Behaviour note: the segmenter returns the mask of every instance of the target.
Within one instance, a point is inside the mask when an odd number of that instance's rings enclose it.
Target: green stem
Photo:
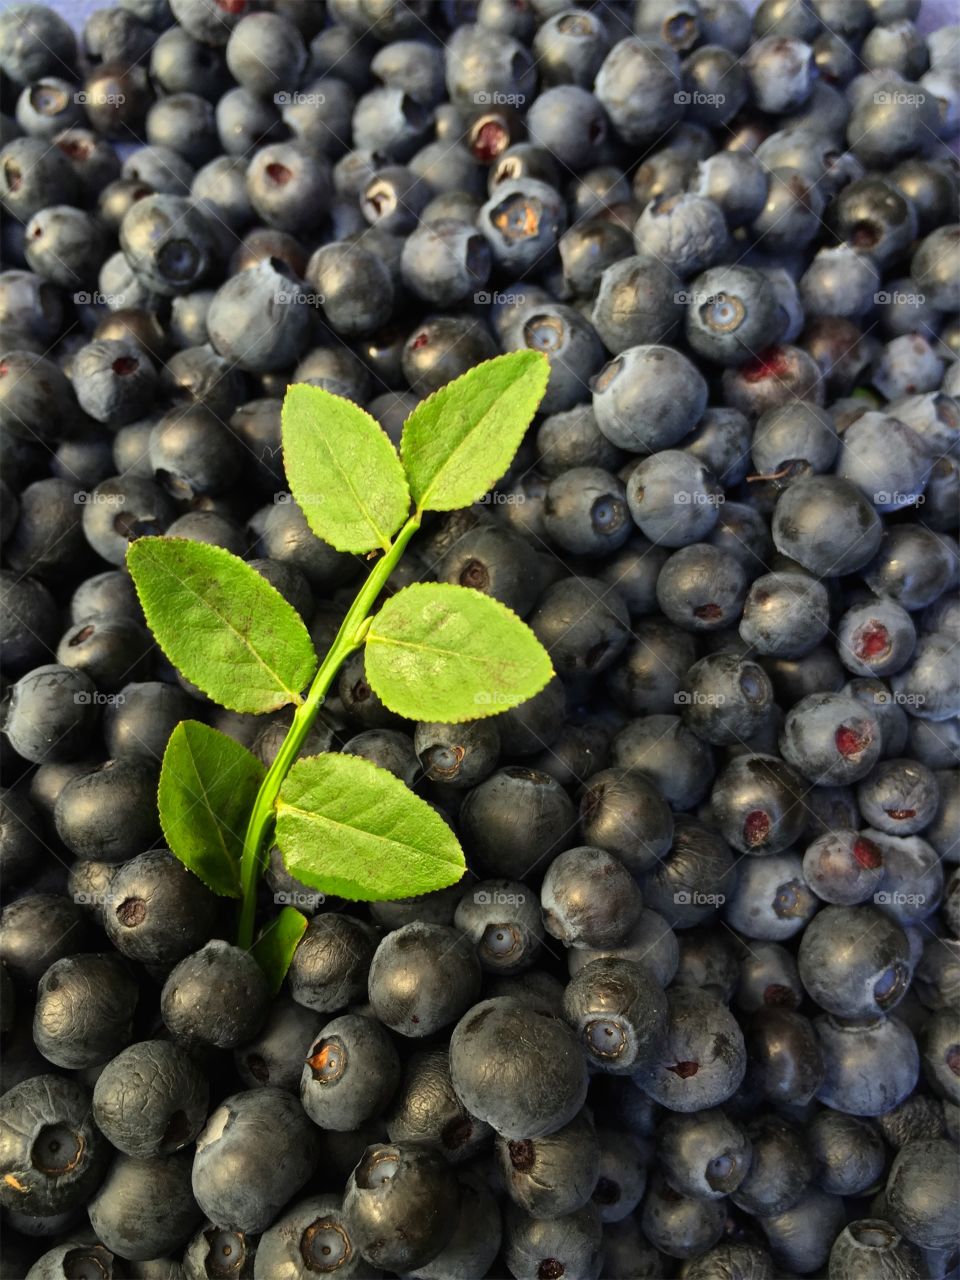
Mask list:
[[[410,540],[420,526],[420,513],[415,513],[402,528],[387,552],[374,566],[349,610],[302,703],[296,708],[291,726],[256,796],[244,838],[241,863],[242,905],[237,945],[247,950],[252,946],[254,938],[257,887],[262,873],[264,845],[273,828],[276,801],[282,784],[294,762],[337,674],[345,659],[362,645],[369,626],[370,611]]]

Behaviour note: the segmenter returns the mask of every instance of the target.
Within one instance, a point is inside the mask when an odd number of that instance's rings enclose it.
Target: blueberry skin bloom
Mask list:
[[[260,1232],[266,1229],[293,1195],[297,1193],[314,1171],[319,1151],[319,1131],[309,1120],[296,1097],[280,1089],[262,1088],[231,1095],[212,1113],[197,1140],[192,1173],[193,1194],[204,1213],[221,1226],[248,1232]]]
[[[658,345],[642,345],[629,348],[619,354],[602,369],[592,383],[594,412],[599,430],[616,446],[643,454],[671,448],[692,431],[704,413],[707,402],[707,384],[700,372],[687,357],[672,348]]]
[[[450,1042],[451,1075],[457,1095],[470,1113],[486,1121],[502,1136],[515,1139],[540,1137],[554,1132],[573,1119],[586,1098],[587,1078],[585,1059],[573,1031],[562,1021],[515,999],[503,996],[476,1004],[455,1027]]]
[[[894,1008],[904,996],[910,984],[912,969],[909,941],[905,932],[897,923],[872,906],[861,905],[852,907],[828,906],[810,921],[801,938],[798,956],[800,977],[809,995],[827,1012],[845,1018],[871,1017]]]
[[[594,958],[575,973],[563,995],[563,1015],[576,1032],[591,1068],[615,1074],[628,1074],[653,1063],[665,1048],[668,1011],[666,997],[647,969],[629,960],[613,956]]]

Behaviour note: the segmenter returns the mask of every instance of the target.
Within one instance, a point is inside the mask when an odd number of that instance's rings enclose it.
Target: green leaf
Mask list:
[[[365,671],[368,682],[389,709],[409,719],[452,723],[497,714],[526,700],[541,689],[554,674],[549,656],[531,630],[505,604],[474,590],[449,584],[421,583],[404,588],[389,598],[372,622],[366,636]]]
[[[302,759],[294,764],[281,788],[276,810],[276,838],[289,873],[312,888],[351,900],[386,900],[414,896],[456,883],[465,871],[464,856],[454,835],[438,813],[389,772],[360,757],[329,753]]]
[[[404,471],[394,446],[375,419],[351,401],[314,386],[299,383],[288,388],[282,407],[282,435],[285,472],[293,495],[313,532],[341,552],[363,553],[378,547],[388,548],[392,536],[409,514],[410,495]]]
[[[252,947],[251,952],[267,979],[273,995],[278,993],[288,970],[295,950],[308,925],[307,917],[294,908],[285,906],[275,918],[268,924]]]
[[[452,510],[473,504],[505,473],[545,392],[551,367],[543,353],[525,350],[492,358],[441,388],[415,408],[404,424],[401,441],[401,455],[414,499],[421,510]]]
[[[266,771],[263,766],[249,751],[223,733],[193,720],[181,721],[170,736],[163,758],[158,791],[160,821],[167,844],[176,857],[211,889],[221,895],[239,897],[241,893],[239,872],[243,840],[249,814]]]
[[[316,668],[316,655],[304,622],[282,595],[249,565],[223,548],[179,538],[143,537],[130,544],[126,559],[148,624],[165,654],[187,679],[222,706],[238,712],[263,713],[300,700],[300,691],[308,684]]]

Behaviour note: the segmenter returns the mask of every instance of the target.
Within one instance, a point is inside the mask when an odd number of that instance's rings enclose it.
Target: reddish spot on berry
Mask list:
[[[792,1008],[796,1007],[797,1001],[795,994],[790,988],[782,984],[771,983],[764,989],[763,1000],[765,1005]]]
[[[481,125],[477,131],[471,149],[474,156],[479,162],[489,164],[504,150],[508,140],[507,131],[502,124],[495,120],[491,120]]]
[[[915,809],[886,809],[885,811],[888,817],[895,821],[907,820],[914,817],[916,813]]]
[[[854,646],[854,653],[860,660],[868,660],[876,657],[886,652],[890,646],[889,632],[881,623],[872,620],[861,629],[856,638]]]
[[[227,13],[234,15],[242,14],[245,11],[247,0],[214,0],[218,7]]]
[[[680,1061],[667,1068],[667,1069],[682,1079],[687,1079],[697,1074],[699,1070],[699,1063],[694,1061]]]
[[[717,603],[708,603],[694,608],[694,615],[699,619],[709,621],[716,621],[722,617],[722,609]]]
[[[835,734],[835,743],[839,754],[845,758],[853,757],[862,753],[870,744],[872,736],[866,727],[860,728],[848,725],[840,725]]]
[[[771,825],[769,816],[765,811],[757,809],[749,813],[744,821],[743,832],[744,841],[748,846],[753,847],[763,843],[768,837]]]
[[[421,332],[414,340],[412,344],[412,349],[416,350],[421,349],[429,343],[429,335],[425,332]]]
[[[119,376],[126,376],[136,371],[139,366],[139,362],[135,357],[129,356],[125,356],[117,358],[112,364],[112,368],[114,373]]]
[[[265,172],[270,181],[280,186],[284,186],[290,181],[293,176],[291,169],[287,166],[280,163],[273,162],[267,165]]]
[[[780,347],[771,347],[760,354],[756,359],[744,366],[743,371],[744,380],[750,383],[754,383],[769,377],[784,377],[788,375],[790,370],[789,359]]]
[[[950,1046],[946,1053],[946,1064],[953,1075],[960,1076],[960,1044],[955,1044]]]
[[[882,865],[882,856],[880,848],[872,841],[864,837],[858,837],[854,843],[852,852],[855,859],[860,865],[867,869],[876,869]]]
[[[90,153],[91,148],[85,141],[78,139],[71,139],[67,138],[57,143],[58,147],[64,155],[71,159],[86,159]]]

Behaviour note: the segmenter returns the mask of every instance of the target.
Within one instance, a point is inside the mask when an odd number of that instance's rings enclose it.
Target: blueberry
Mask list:
[[[841,906],[851,906],[870,900],[878,890],[884,874],[882,849],[875,842],[853,830],[829,830],[816,838],[807,848],[803,856],[803,875],[807,883],[822,900]]]
[[[73,1069],[101,1064],[129,1042],[133,1033],[133,1018],[138,996],[137,984],[119,959],[112,955],[81,955],[61,958],[53,963],[40,980],[33,1020],[34,1043],[43,1055],[57,1066]]]
[[[496,974],[513,973],[529,968],[536,959],[544,934],[538,903],[521,882],[502,880],[482,881],[462,896],[455,912],[454,923],[472,942],[482,969]]]
[[[586,1067],[571,1030],[561,1021],[511,999],[500,998],[479,1003],[462,1018],[452,1033],[450,1047],[451,1076],[456,1093],[469,1112],[488,1122],[498,1133],[507,1138],[536,1138],[556,1131],[574,1117],[586,1096]],[[490,1074],[490,1062],[496,1062],[495,1076]],[[504,1080],[512,1081],[512,1088],[504,1089]]]
[[[62,1076],[37,1074],[10,1087],[0,1102],[0,1162],[4,1175],[0,1189],[0,1203],[8,1210],[47,1217],[79,1209],[103,1181],[109,1161],[109,1148],[93,1122],[89,1092],[79,1082]]]
[[[465,937],[452,928],[439,925],[409,924],[386,935],[374,954],[369,971],[369,997],[372,1008],[381,1022],[400,1034],[415,1038],[426,1036],[458,1019],[476,998],[480,987],[480,965],[473,948]],[[410,985],[412,974],[416,990],[412,994]]]
[[[892,694],[911,716],[938,722],[946,721],[960,714],[960,687],[950,663],[950,652],[954,643],[948,637],[936,633],[919,639],[909,666],[892,677],[890,682]]]
[[[780,1213],[764,1219],[763,1226],[772,1255],[780,1267],[795,1267],[804,1272],[812,1272],[824,1266],[829,1252],[829,1242],[838,1234],[845,1219],[844,1203],[839,1196],[833,1196],[817,1189],[812,1189],[805,1192],[797,1203]]]
[[[393,1142],[435,1143],[450,1162],[458,1163],[473,1156],[484,1146],[490,1135],[490,1126],[468,1112],[454,1091],[448,1050],[444,1048],[413,1053],[406,1062],[400,1087],[386,1113],[387,1132]]]
[[[593,325],[576,309],[555,304],[547,304],[524,309],[505,330],[502,343],[509,350],[533,349],[546,355],[550,365],[550,376],[546,392],[540,406],[544,413],[553,413],[570,409],[581,401],[584,388],[603,363],[604,353]]]
[[[500,601],[524,618],[529,613],[542,586],[541,574],[534,551],[527,542],[506,528],[495,525],[479,525],[461,536],[440,560],[436,570],[438,580],[480,591]]]
[[[504,1258],[510,1274],[517,1280],[535,1280],[554,1271],[559,1275],[595,1280],[601,1274],[603,1229],[598,1214],[591,1204],[574,1212],[555,1218],[534,1218],[513,1204],[506,1209],[504,1228]]]
[[[827,1110],[816,1116],[808,1134],[811,1150],[818,1167],[817,1180],[822,1190],[834,1195],[846,1196],[863,1194],[876,1186],[884,1170],[886,1153],[882,1139],[868,1122]]]
[[[0,151],[0,202],[10,217],[24,224],[44,208],[58,204],[72,204],[78,193],[79,182],[69,162],[60,150],[44,139],[32,137],[19,137],[11,140]]]
[[[255,1268],[280,1280],[295,1280],[306,1273],[318,1272],[322,1274],[334,1272],[343,1277],[364,1277],[372,1273],[360,1255],[343,1211],[339,1196],[328,1193],[309,1197],[296,1203],[264,1232],[256,1246]]]
[[[646,775],[674,810],[693,809],[708,793],[714,774],[713,756],[709,746],[683,725],[678,716],[654,714],[632,720],[615,738],[612,745],[613,764],[623,769],[636,770]]]
[[[74,392],[61,370],[51,361],[27,351],[6,351],[0,364],[0,424],[17,439],[46,443],[54,439],[60,423],[71,418],[75,413]]]
[[[924,830],[936,815],[940,800],[939,788],[936,775],[922,763],[907,759],[889,759],[880,762],[860,783],[857,789],[857,799],[865,821],[875,828],[887,834],[897,836],[911,835]]]
[[[850,482],[839,477],[813,476],[796,481],[779,498],[773,517],[772,532],[776,548],[819,577],[830,577],[854,572],[868,564],[881,546],[882,527],[879,518],[868,500]]]
[[[75,65],[77,51],[75,34],[69,23],[53,10],[40,4],[21,3],[9,6],[0,22],[0,68],[16,84],[28,84],[47,74],[56,74],[59,69]]]
[[[689,668],[686,674],[684,691],[677,695],[681,706],[681,717],[688,728],[713,745],[729,745],[749,739],[762,728],[773,704],[773,689],[768,677],[759,664],[731,653],[719,653],[706,656]]]
[[[539,25],[533,38],[532,46],[541,80],[546,85],[568,83],[590,88],[599,69],[610,47],[610,38],[605,24],[600,16],[589,11],[563,10],[550,15]]]
[[[680,119],[683,110],[678,97],[682,87],[679,62],[674,52],[667,51],[659,41],[630,37],[617,42],[604,59],[594,81],[594,91],[619,136],[629,145],[644,148],[659,137]]]
[[[134,849],[151,847],[160,835],[155,799],[159,771],[156,762],[142,757],[129,757],[122,759],[105,761],[69,780],[58,795],[53,814],[57,835],[75,856],[120,862]]]
[[[696,166],[690,189],[697,195],[708,198],[722,210],[729,228],[734,229],[753,221],[763,209],[767,195],[768,179],[764,170],[753,154],[747,151],[722,150],[701,160]]]
[[[669,347],[642,345],[623,350],[598,374],[593,383],[593,406],[598,427],[611,442],[619,447],[647,453],[670,448],[691,432],[703,414],[707,399],[707,386],[702,376],[685,356]]]
[[[72,760],[81,754],[88,742],[89,732],[95,721],[97,709],[94,700],[95,686],[86,673],[62,666],[52,664],[35,667],[12,686],[5,711],[4,732],[10,744],[20,757],[34,763]]]
[[[145,1159],[172,1154],[191,1143],[203,1126],[207,1111],[208,1087],[205,1076],[186,1053],[166,1041],[148,1040],[132,1044],[107,1063],[98,1077],[93,1096],[93,1114],[98,1127],[115,1147],[128,1156]]]
[[[647,969],[629,959],[601,955],[587,963],[572,976],[563,997],[563,1015],[576,1033],[588,1062],[593,1069],[617,1074],[634,1073],[652,1065],[664,1050],[667,1022],[667,1003],[662,990]]]
[[[710,532],[717,520],[722,494],[714,477],[698,459],[684,450],[661,450],[645,459],[633,470],[627,483],[626,496],[631,515],[645,536],[658,545],[680,547],[702,541]]]
[[[644,1201],[640,1221],[644,1234],[659,1251],[671,1257],[687,1258],[701,1255],[717,1243],[723,1232],[724,1212],[722,1204],[710,1200],[682,1195],[658,1175],[652,1182]]]
[[[785,760],[810,780],[820,785],[840,785],[855,782],[869,774],[879,758],[881,747],[880,724],[861,701],[838,694],[814,694],[802,699],[788,712],[779,743]]]
[[[827,1012],[846,1018],[868,1017],[894,1008],[906,993],[911,980],[910,947],[906,935],[899,926],[872,906],[828,906],[812,920],[801,940],[798,956],[800,975],[808,994]]]
[[[743,364],[752,359],[755,353],[783,334],[783,325],[776,293],[767,276],[755,268],[744,266],[712,268],[697,275],[681,293],[686,305],[685,331],[687,340],[696,353],[713,362],[727,366]]]
[[[789,848],[799,836],[806,820],[802,802],[805,789],[801,777],[787,764],[773,756],[749,754],[739,756],[730,762],[718,777],[711,796],[715,817],[726,840],[741,853],[771,854]]]
[[[313,918],[298,945],[290,967],[290,987],[292,996],[297,1003],[321,1013],[334,1011],[363,996],[367,989],[367,976],[376,945],[376,934],[367,923],[349,916],[323,912]]]
[[[597,467],[575,467],[554,478],[548,486],[544,511],[544,526],[551,539],[565,550],[575,554],[599,555],[616,549],[624,544],[629,536],[631,527],[624,487],[617,477]]]
[[[551,1135],[535,1139],[511,1140],[498,1137],[495,1143],[495,1157],[510,1199],[532,1216],[553,1219],[580,1209],[590,1200],[599,1176],[600,1146],[592,1121],[582,1111],[570,1123]]]
[[[952,569],[951,557],[946,548],[929,529],[917,523],[910,522],[892,526],[884,532],[873,560],[864,569],[863,578],[876,595],[890,598],[910,612],[931,605],[948,586]]]
[[[719,1200],[738,1187],[748,1173],[751,1157],[751,1145],[744,1131],[720,1110],[707,1110],[691,1114],[668,1116],[660,1130],[661,1164],[670,1185],[683,1195],[705,1200]]]
[[[812,1182],[815,1169],[802,1132],[787,1120],[774,1114],[766,1114],[747,1123],[746,1131],[752,1147],[752,1163],[747,1176],[731,1195],[731,1200],[738,1208],[762,1218],[783,1212],[796,1204]]]
[[[767,1100],[776,1104],[789,1104],[803,1106],[809,1104],[819,1088],[824,1074],[822,1056],[817,1038],[809,1019],[791,1009],[772,1004],[763,1007],[748,1020],[745,1031],[746,1046],[750,1061],[749,1082]]]
[[[747,589],[747,575],[737,556],[731,551],[703,542],[698,542],[682,547],[671,555],[662,568],[657,581],[657,599],[664,614],[676,625],[690,631],[715,631],[728,625],[741,616]]]
[[[953,1243],[952,1218],[960,1172],[955,1149],[943,1139],[923,1142],[908,1143],[895,1158],[888,1177],[886,1189],[886,1202],[891,1221],[910,1241],[924,1248],[951,1248]]]
[[[677,278],[671,269],[654,257],[620,255],[620,259],[603,269],[591,314],[594,327],[609,351],[615,354],[637,345],[662,343],[673,336],[680,323],[683,305],[677,300],[678,286]]]
[[[430,304],[448,306],[465,300],[484,287],[490,274],[492,259],[488,242],[466,223],[442,219],[415,229],[404,244],[401,266],[404,282],[419,297]]]
[[[637,921],[642,905],[640,893],[624,864],[605,850],[584,846],[564,851],[549,866],[541,890],[541,900],[545,929],[568,946],[600,947],[618,942]]]
[[[635,874],[648,870],[669,848],[673,832],[673,821],[669,807],[652,782],[639,773],[605,770],[593,775],[582,794],[580,804],[580,822],[582,835],[592,845],[617,855],[617,860]]]
[[[821,904],[804,881],[800,856],[786,852],[750,859],[741,866],[734,889],[727,896],[724,910],[727,923],[748,937],[766,940],[782,941],[804,930]]]
[[[598,949],[584,948],[570,948],[567,953],[568,966],[571,979],[594,960],[610,958],[630,961],[646,969],[660,986],[665,987],[671,982],[677,971],[679,956],[677,937],[665,918],[654,911],[644,909],[633,929],[617,945]]]
[[[169,967],[206,942],[215,930],[218,911],[217,898],[165,850],[155,850],[132,858],[121,866],[111,882],[109,898],[104,907],[104,929],[114,947],[124,955],[148,965]]]
[[[502,270],[521,273],[546,262],[555,253],[559,239],[566,226],[566,215],[562,200],[552,186],[535,178],[506,179],[498,185],[478,214],[477,225],[489,244],[496,265]]]
[[[184,196],[156,194],[146,196],[131,205],[120,224],[120,246],[136,274],[151,291],[166,297],[189,293],[199,285],[211,267],[214,255],[214,242],[204,215]]]
[[[450,1175],[442,1155],[429,1145],[413,1142],[371,1145],[351,1175],[344,1195],[343,1214],[360,1254],[376,1265],[407,1271],[429,1263],[449,1241],[457,1224],[459,1208],[459,1185]]]
[[[689,193],[654,199],[641,213],[634,230],[634,243],[637,254],[656,257],[680,279],[688,279],[723,260],[728,251],[728,233],[722,211],[711,199]]]
[[[280,1089],[259,1088],[229,1096],[213,1111],[197,1140],[192,1173],[193,1194],[202,1211],[217,1224],[246,1232],[262,1232],[276,1217],[284,1205],[304,1185],[313,1172],[318,1157],[318,1133],[304,1113],[297,1099]]]
[[[742,1034],[733,1016],[723,1004],[711,996],[692,988],[674,989],[668,998],[669,1014],[666,1042],[655,1063],[639,1073],[641,1086],[649,1096],[672,1111],[691,1112],[718,1105],[733,1095],[745,1075],[746,1061]]]
[[[560,675],[596,674],[606,669],[616,660],[627,642],[629,619],[626,608],[616,592],[595,578],[580,576],[564,578],[547,588],[530,618],[529,625],[550,654],[555,668]]]
[[[315,1123],[324,1129],[349,1130],[380,1113],[397,1088],[400,1078],[400,1061],[390,1035],[378,1021],[358,1015],[346,1015],[326,1024],[308,1050],[300,1081],[300,1098],[306,1112]]]
[[[502,1232],[501,1214],[498,1202],[482,1175],[476,1172],[467,1172],[460,1176],[460,1210],[457,1224],[448,1243],[432,1261],[419,1268],[416,1273],[418,1280],[466,1280],[466,1277],[484,1272],[492,1266],[500,1248]]]
[[[877,1264],[902,1269],[915,1268],[919,1263],[919,1258],[914,1252],[909,1241],[903,1239],[888,1221],[877,1218],[864,1218],[849,1223],[836,1238],[831,1249],[829,1261],[830,1269],[839,1277],[855,1274],[865,1266],[871,1268]]]
[[[880,1116],[903,1101],[914,1089],[919,1073],[919,1056],[914,1037],[903,1022],[895,1017],[883,1018],[867,1023],[849,1022],[824,1015],[816,1019],[815,1025],[823,1054],[826,1074],[817,1096],[819,1101],[832,1108],[856,1116]]]

